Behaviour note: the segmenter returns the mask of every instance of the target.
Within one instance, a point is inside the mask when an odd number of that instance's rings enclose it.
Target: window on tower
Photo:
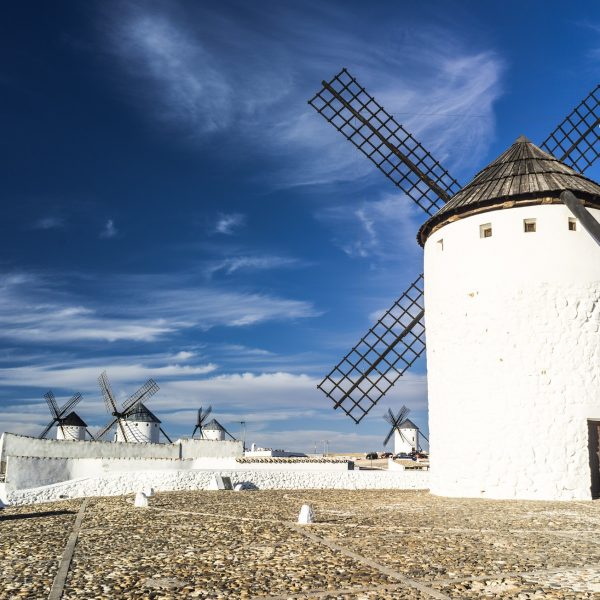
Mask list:
[[[487,238],[492,237],[492,227],[491,223],[488,223],[480,225],[480,238]]]
[[[575,218],[569,218],[568,221],[568,227],[569,231],[576,231],[577,229],[577,222]]]
[[[524,219],[523,223],[524,225],[524,232],[527,233],[536,232],[536,219]]]

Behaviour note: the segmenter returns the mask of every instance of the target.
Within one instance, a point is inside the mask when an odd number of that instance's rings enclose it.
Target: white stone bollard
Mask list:
[[[135,497],[134,506],[137,507],[148,507],[149,503],[148,498],[144,492],[137,492]]]
[[[306,504],[301,507],[301,510],[298,519],[298,524],[310,524],[314,522],[315,515],[313,509],[308,505]]]

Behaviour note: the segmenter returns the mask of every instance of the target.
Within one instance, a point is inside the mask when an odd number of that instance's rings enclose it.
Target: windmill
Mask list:
[[[113,418],[109,422],[97,435],[97,439],[102,438],[117,423],[117,440],[128,442],[149,442],[158,443],[159,439],[158,431],[170,442],[172,441],[160,425],[160,421],[152,412],[148,410],[145,404],[160,388],[151,378],[128,398],[123,402],[121,410],[118,409],[114,394],[111,387],[105,370],[98,378],[99,385],[105,402],[106,409]]]
[[[85,423],[72,410],[82,399],[82,395],[77,393],[60,408],[58,406],[53,392],[49,390],[44,396],[49,408],[52,419],[47,426],[37,438],[41,439],[45,438],[51,428],[55,425],[57,426],[57,436],[61,439],[84,439],[86,431],[93,440],[93,436],[87,431]],[[83,431],[80,435],[79,428],[83,427]]]
[[[388,409],[388,413],[383,416],[384,420],[392,427],[384,441],[384,446],[387,445],[392,436],[395,436],[395,442],[394,453],[397,454],[401,452],[409,453],[413,451],[417,452],[421,451],[420,440],[421,435],[428,442],[427,438],[421,433],[419,429],[408,417],[410,410],[404,405],[395,416],[391,409]]]
[[[322,87],[308,103],[339,131],[402,191],[431,218],[461,190],[461,186],[437,160],[362,87],[345,68],[328,82],[322,81]],[[340,408],[358,424],[425,351],[424,303],[423,299],[424,275],[420,274],[375,324],[317,386],[334,403],[334,409]],[[597,130],[600,123],[600,84],[584,100],[548,137],[540,147],[560,156],[560,161],[571,165],[582,172],[600,156],[594,145],[600,138]],[[561,199],[600,245],[600,225],[571,193],[567,192]]]
[[[202,407],[199,408],[197,414],[197,421],[194,429],[192,434],[192,438],[193,438],[197,430],[201,440],[203,436],[202,431],[204,423],[205,425],[206,420],[212,411],[212,406],[209,406],[204,412]]]
[[[438,495],[483,496],[499,498],[586,499],[590,496],[587,420],[598,421],[600,335],[596,327],[600,314],[575,308],[600,306],[600,185],[582,174],[599,158],[600,122],[600,85],[595,88],[538,147],[523,136],[463,187],[432,155],[369,94],[345,68],[319,90],[308,103],[351,142],[407,197],[427,213],[416,239],[424,249],[425,274],[418,275],[396,301],[316,387],[358,424],[425,351],[425,309],[427,305],[429,427],[433,462],[431,490]],[[564,448],[570,459],[553,461],[554,469],[548,469],[544,459],[556,447]],[[457,440],[453,432],[468,429],[471,433],[469,446],[477,449],[477,461],[473,461],[468,447]],[[568,421],[557,440],[548,415],[559,413]],[[592,476],[592,494],[600,489]]]

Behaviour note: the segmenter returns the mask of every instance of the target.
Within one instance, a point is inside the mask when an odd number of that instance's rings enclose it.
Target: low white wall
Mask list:
[[[180,460],[176,459],[138,458],[45,458],[12,456],[8,460],[6,488],[11,491],[48,485],[79,478],[92,478],[103,477],[110,473],[153,471],[182,471],[196,469],[225,469],[237,467],[235,458],[207,458]]]
[[[179,439],[174,443],[180,445],[181,449],[180,458],[184,459],[199,458],[218,458],[243,457],[243,446],[242,441],[220,441],[200,439]]]
[[[425,471],[364,471],[320,472],[268,470],[194,470],[192,471],[153,471],[122,474],[110,473],[104,477],[73,480],[47,486],[22,490],[0,490],[0,500],[12,505],[18,505],[54,501],[66,498],[93,496],[113,496],[134,493],[146,487],[152,487],[158,491],[191,490],[207,490],[216,474],[230,477],[233,484],[244,482],[251,483],[259,489],[429,489],[429,473]]]
[[[12,456],[59,458],[138,458],[185,459],[203,457],[223,458],[230,457],[241,457],[243,453],[242,441],[219,441],[192,439],[181,439],[171,444],[135,443],[44,439],[8,433],[4,433],[0,438],[0,461]]]
[[[2,434],[1,453],[2,461],[13,456],[59,458],[107,458],[111,457],[118,458],[134,457],[155,458],[180,458],[180,446],[176,444],[126,443],[120,443],[97,441],[87,441],[44,439],[8,433]]]
[[[7,465],[5,479],[7,489],[13,490],[46,485],[80,477],[99,477],[110,471],[170,470],[182,470],[195,468],[218,469],[236,467],[235,459],[243,455],[242,441],[180,440],[172,444],[124,443],[40,439],[6,433],[0,439],[0,454]]]

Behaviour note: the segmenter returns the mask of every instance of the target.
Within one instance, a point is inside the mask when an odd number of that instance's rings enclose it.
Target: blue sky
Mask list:
[[[408,404],[413,421],[427,430],[425,360],[421,360],[359,427],[332,408],[315,385],[421,271],[422,255],[414,237],[424,215],[306,103],[324,80],[345,67],[464,184],[522,133],[539,143],[598,82],[600,63],[600,5],[594,2],[556,2],[413,2],[64,2],[13,3],[4,7],[0,31],[5,49],[0,60],[1,193],[3,217],[0,223],[0,430],[37,434],[49,419],[42,395],[50,387],[61,401],[79,391],[85,396],[77,411],[94,428],[107,420],[96,379],[105,368],[120,399],[153,376],[162,389],[149,403],[171,435],[191,434],[196,407],[212,404],[217,418],[235,433],[244,419],[249,443],[307,451],[327,440],[332,451],[380,449],[387,430],[383,410]]]

